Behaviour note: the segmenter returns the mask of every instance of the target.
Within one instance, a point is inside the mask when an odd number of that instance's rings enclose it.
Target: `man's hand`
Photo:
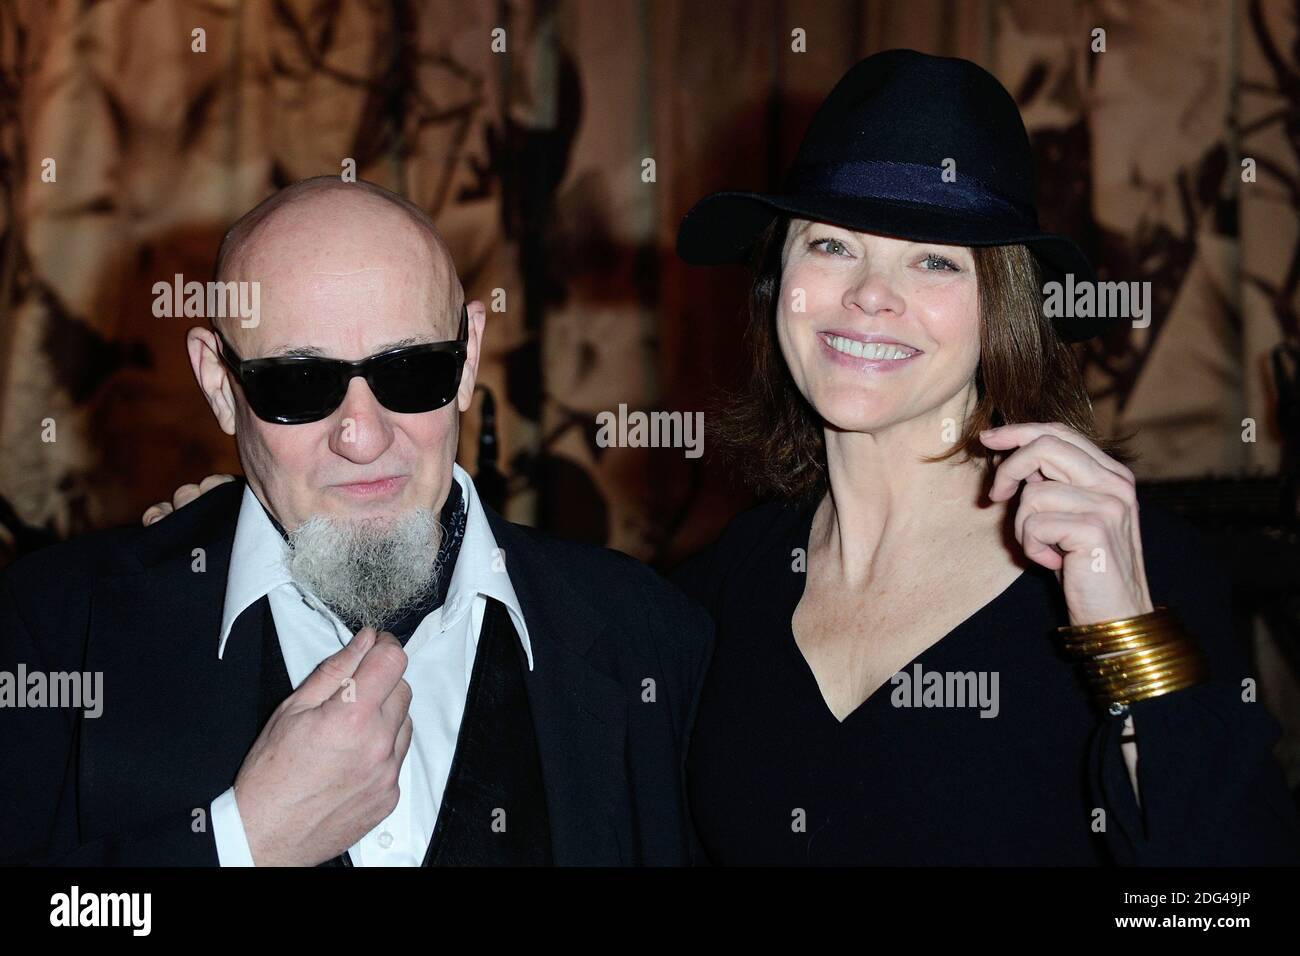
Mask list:
[[[220,484],[235,480],[233,476],[226,474],[214,474],[205,478],[198,484],[184,484],[175,491],[172,503],[160,502],[149,507],[142,515],[142,524],[148,526],[190,502]]]
[[[412,737],[412,722],[408,712],[413,691],[402,677],[408,660],[402,647],[391,634],[364,628],[341,650],[323,661],[275,711],[243,762],[234,785],[236,801],[255,865],[315,866],[342,853],[387,817],[398,804],[398,775]]]

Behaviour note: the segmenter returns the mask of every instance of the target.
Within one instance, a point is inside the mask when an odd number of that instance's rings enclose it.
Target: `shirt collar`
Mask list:
[[[526,655],[530,671],[534,665],[532,649],[521,606],[507,571],[506,557],[497,544],[471,478],[458,464],[453,463],[453,477],[461,486],[466,508],[466,529],[442,611],[443,629],[451,625],[461,614],[469,612],[474,597],[480,595],[496,599],[507,608]]]
[[[222,657],[235,620],[248,608],[281,585],[292,584],[284,559],[287,546],[248,484],[244,489],[237,523],[227,578],[218,648],[218,658]]]
[[[472,610],[473,600],[478,594],[496,599],[508,609],[526,655],[529,669],[533,670],[533,654],[521,606],[506,569],[505,557],[496,542],[471,477],[453,461],[453,479],[460,485],[466,511],[465,533],[443,606],[437,611],[443,632]],[[249,486],[245,485],[231,554],[217,652],[221,659],[235,621],[244,611],[280,586],[293,584],[284,560],[286,544]]]

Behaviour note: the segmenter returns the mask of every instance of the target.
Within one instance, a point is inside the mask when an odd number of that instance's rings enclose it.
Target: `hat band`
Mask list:
[[[787,182],[786,191],[804,194],[828,195],[851,199],[877,199],[919,203],[988,218],[1014,217],[1027,225],[1037,229],[1037,217],[1033,209],[1008,199],[991,189],[976,177],[961,175],[951,182],[943,181],[943,170],[934,166],[878,160],[853,160],[836,163],[795,166]]]

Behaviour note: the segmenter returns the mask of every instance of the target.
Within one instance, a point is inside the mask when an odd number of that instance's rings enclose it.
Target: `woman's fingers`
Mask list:
[[[189,503],[199,496],[201,492],[197,484],[190,483],[181,486],[174,492],[173,499],[173,504],[175,508],[179,508]]]
[[[990,449],[1011,451],[997,467],[989,494],[990,500],[1008,500],[1021,490],[1014,516],[1015,535],[1028,559],[1056,573],[1063,588],[1072,623],[1085,623],[1145,613],[1152,605],[1143,567],[1135,480],[1128,468],[1105,455],[1083,436],[1057,423],[1006,426],[981,433],[981,441]]]
[[[1093,513],[1053,512],[1031,512],[1021,525],[1020,540],[1026,556],[1037,563],[1056,572],[1064,567],[1065,555],[1078,551],[1091,552],[1108,541],[1106,529]]]
[[[213,488],[228,481],[234,480],[232,476],[221,474],[215,474],[205,477],[200,484],[186,484],[179,487],[174,494],[173,503],[176,508],[182,507]]]
[[[236,480],[233,475],[219,473],[205,477],[199,484],[199,488],[200,494],[205,493],[222,484]]]
[[[1037,471],[1046,479],[1092,488],[1106,479],[1118,480],[1112,473],[1102,467],[1090,456],[1073,444],[1051,435],[1040,435],[1012,452],[997,466],[988,497],[994,501],[1006,500],[1014,496],[1019,485]]]
[[[1108,526],[1114,528],[1121,543],[1129,540],[1129,508],[1125,501],[1111,494],[1054,481],[1044,481],[1024,488],[1014,518],[1015,535],[1019,541],[1022,537],[1024,523],[1031,514],[1045,512],[1080,515],[1085,514],[1093,515]]]
[[[152,524],[173,512],[173,508],[171,504],[164,502],[160,502],[149,507],[142,516],[142,521],[143,525],[147,526]]]
[[[175,491],[172,503],[160,502],[149,507],[142,516],[142,523],[146,526],[150,525],[172,513],[177,509],[191,502],[201,495],[222,484],[235,480],[234,476],[218,473],[206,477],[197,485],[192,483],[183,485]]]
[[[995,427],[981,433],[981,439],[991,448],[1008,448],[1022,446],[1039,436],[1050,435],[1072,444],[1091,457],[1102,467],[1133,483],[1135,477],[1126,466],[1107,455],[1090,440],[1077,431],[1059,422],[1042,423],[1019,423]]]

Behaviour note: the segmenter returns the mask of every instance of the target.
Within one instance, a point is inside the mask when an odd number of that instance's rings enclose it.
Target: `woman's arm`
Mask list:
[[[1228,572],[1199,531],[1172,511],[1144,502],[1140,509],[1147,573],[1154,601],[1174,609],[1207,654],[1211,677],[1206,683],[1159,697],[1138,701],[1130,707],[1137,752],[1135,783],[1123,752],[1124,717],[1105,717],[1092,741],[1089,756],[1090,784],[1096,805],[1106,810],[1106,840],[1117,863],[1129,865],[1294,865],[1300,862],[1300,831],[1295,804],[1272,752],[1281,729],[1261,703],[1246,655],[1234,639]]]
[[[1106,837],[1117,863],[1153,865],[1300,863],[1300,833],[1295,806],[1271,752],[1280,730],[1259,699],[1243,653],[1234,645],[1228,573],[1193,526],[1173,513],[1138,501],[1133,473],[1080,434],[1059,423],[1017,423],[981,433],[985,446],[1008,454],[997,466],[988,497],[997,502],[1018,494],[1014,532],[1029,559],[1058,573],[1072,627],[1132,618],[1149,619],[1157,603],[1169,606],[1207,657],[1209,678],[1156,697],[1120,695],[1090,744],[1090,784],[1097,807],[1106,810]],[[1185,655],[1178,666],[1164,665],[1162,680],[1199,679],[1200,664]],[[1136,757],[1126,749],[1126,728],[1133,734]],[[1184,635],[1170,642],[1185,645]]]

